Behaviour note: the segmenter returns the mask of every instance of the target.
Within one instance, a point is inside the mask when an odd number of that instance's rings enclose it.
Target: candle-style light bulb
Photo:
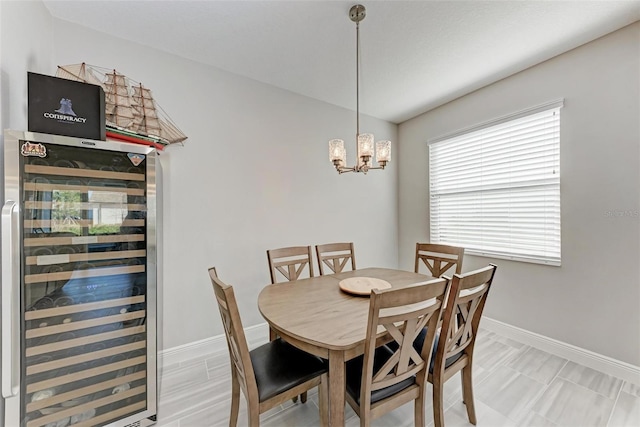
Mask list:
[[[342,166],[346,164],[346,151],[344,147],[344,141],[340,139],[333,139],[329,141],[329,154],[330,160],[333,164],[338,166]]]
[[[369,157],[373,156],[374,144],[374,138],[373,134],[368,133],[358,134],[359,153],[361,157],[367,156]]]
[[[384,167],[391,159],[391,141],[386,140],[376,142],[376,159],[379,164]]]

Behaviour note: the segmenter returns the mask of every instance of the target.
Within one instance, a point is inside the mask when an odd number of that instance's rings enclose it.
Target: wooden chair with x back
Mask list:
[[[305,277],[314,277],[313,261],[312,250],[312,246],[296,246],[294,247],[287,247],[267,250],[267,255],[271,281],[272,284],[278,283],[278,278],[282,281],[293,281]],[[269,328],[269,337],[273,342],[277,337],[276,332]],[[300,394],[301,402],[305,403],[307,399],[307,392]],[[297,397],[293,397],[293,401],[297,402]]]
[[[455,266],[455,273],[460,274],[462,271],[462,264],[465,248],[447,245],[426,243],[416,243],[415,265],[414,272],[419,273],[421,263],[427,267],[430,275],[434,277],[440,277]]]
[[[466,406],[467,414],[471,424],[476,424],[476,418],[473,394],[472,379],[473,352],[477,335],[479,324],[486,301],[497,267],[492,264],[488,266],[462,275],[455,274],[451,282],[450,293],[444,310],[441,331],[437,338],[433,365],[427,380],[433,384],[433,402],[435,427],[444,427],[444,417],[443,394],[444,383],[456,373],[462,370],[462,387],[463,401]]]
[[[421,427],[425,426],[425,399],[427,368],[430,364],[433,344],[441,312],[449,285],[449,281],[443,278],[403,288],[380,290],[375,289],[371,292],[364,355],[347,362],[346,369],[346,400],[359,416],[361,426],[369,426],[371,421],[381,415],[409,402],[414,401],[415,426]],[[381,343],[377,338],[379,327],[383,327],[396,344],[395,351]],[[414,339],[426,327],[428,331],[422,348],[417,350],[413,346]]]
[[[320,245],[316,245],[316,249],[318,265],[320,275],[339,273],[346,267],[349,262],[352,270],[356,270],[356,265],[353,242],[348,243],[333,243]],[[328,267],[330,271],[324,271]]]
[[[294,247],[289,247],[267,250],[267,255],[271,279],[271,283],[276,284],[278,280],[283,278],[287,281],[297,280],[304,276],[304,271],[307,270],[308,277],[314,277],[314,273],[312,257],[312,246],[296,246]]]
[[[209,273],[223,325],[231,361],[232,400],[229,426],[236,426],[238,417],[241,391],[246,397],[249,426],[259,426],[260,414],[316,386],[320,386],[319,393],[320,419],[322,425],[327,425],[327,400],[328,396],[327,365],[325,361],[296,348],[280,339],[274,340],[249,351],[234,293],[233,287],[222,282],[218,277],[215,268],[210,268]]]

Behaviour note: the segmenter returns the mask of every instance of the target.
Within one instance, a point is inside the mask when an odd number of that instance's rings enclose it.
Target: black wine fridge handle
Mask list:
[[[2,297],[1,332],[2,352],[1,356],[2,372],[2,397],[7,398],[15,396],[19,393],[20,385],[20,321],[19,317],[20,309],[20,253],[19,230],[19,206],[15,201],[7,200],[2,209]]]

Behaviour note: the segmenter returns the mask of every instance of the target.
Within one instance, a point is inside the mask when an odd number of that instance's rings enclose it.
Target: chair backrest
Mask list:
[[[299,279],[306,268],[308,267],[309,277],[314,277],[312,257],[312,250],[311,246],[298,246],[296,247],[290,247],[267,250],[267,254],[270,272],[271,283],[277,283],[278,273],[286,279],[286,281],[291,281]]]
[[[236,375],[244,394],[248,399],[252,396],[257,396],[257,385],[248,347],[234,293],[233,287],[222,282],[218,277],[215,267],[208,269],[222,321],[230,356],[232,366],[232,370]]]
[[[462,270],[462,264],[464,253],[464,248],[447,245],[424,243],[416,243],[415,267],[414,272],[419,273],[420,262],[427,266],[431,276],[436,277],[440,277],[450,269],[455,266],[455,274],[461,274]]]
[[[320,245],[316,245],[316,249],[319,272],[321,276],[325,274],[324,268],[327,267],[332,271],[327,271],[327,274],[338,273],[342,272],[348,262],[350,262],[352,270],[356,270],[356,266],[354,250],[354,246],[352,242],[348,243],[333,243]]]
[[[363,366],[360,401],[361,409],[366,410],[370,406],[371,392],[397,384],[415,375],[417,384],[421,387],[425,382],[439,320],[449,286],[449,280],[443,278],[403,288],[380,290],[374,289],[371,294]],[[377,372],[373,372],[376,348],[380,345],[376,338],[380,325],[384,328],[398,345],[396,351]],[[422,350],[419,354],[413,346],[414,339],[427,326],[427,333]]]
[[[450,292],[444,311],[440,336],[434,362],[434,372],[444,372],[444,367],[446,360],[459,354],[472,355],[479,324],[496,269],[494,263],[489,266],[460,275],[455,273],[451,282]]]

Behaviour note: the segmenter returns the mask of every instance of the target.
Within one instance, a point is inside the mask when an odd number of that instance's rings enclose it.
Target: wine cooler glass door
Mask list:
[[[143,154],[24,141],[20,144],[38,144],[22,150],[21,176],[22,222],[22,345],[24,352],[21,365],[22,425],[29,427],[101,426],[113,423],[147,408],[147,281],[148,277],[147,246],[147,155]]]

